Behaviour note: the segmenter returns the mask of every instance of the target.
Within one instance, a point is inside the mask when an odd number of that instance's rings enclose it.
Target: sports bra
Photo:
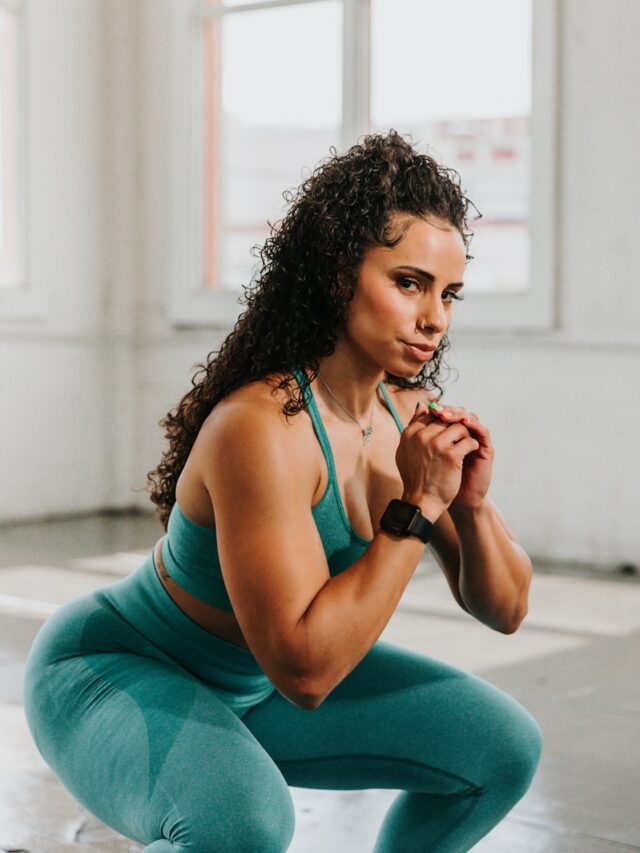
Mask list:
[[[233,612],[222,574],[218,552],[216,531],[198,524],[187,517],[176,501],[168,517],[167,534],[162,541],[162,558],[168,573],[179,586],[202,601],[227,612]],[[322,498],[311,510],[318,530],[332,577],[355,562],[363,553],[371,542],[354,531],[349,521],[339,490],[332,450],[310,386],[305,389],[304,398],[317,437],[322,449],[328,469],[328,483]],[[405,429],[382,382],[379,388],[400,432]],[[299,370],[292,370],[297,382],[302,385],[303,373]]]

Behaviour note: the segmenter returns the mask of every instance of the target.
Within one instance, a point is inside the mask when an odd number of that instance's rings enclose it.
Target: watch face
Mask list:
[[[402,530],[406,530],[409,525],[419,511],[419,509],[411,504],[397,500],[391,502],[389,509],[393,514],[393,520],[394,524],[398,525]]]
[[[388,506],[381,521],[381,525],[384,529],[397,535],[407,535],[410,524],[420,513],[419,508],[411,504],[395,499],[393,499]]]

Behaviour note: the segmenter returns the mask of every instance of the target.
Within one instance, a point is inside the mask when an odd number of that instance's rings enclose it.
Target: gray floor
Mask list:
[[[474,850],[486,853],[574,853],[640,850],[640,677],[640,581],[634,578],[537,569],[532,588],[529,617],[518,633],[507,636],[493,632],[459,610],[436,566],[429,562],[418,570],[383,637],[466,669],[508,691],[531,711],[544,730],[545,748],[539,770],[527,795]],[[21,701],[21,686],[25,656],[40,625],[59,604],[88,590],[111,582],[135,568],[162,532],[151,517],[96,516],[91,518],[0,528],[0,850],[58,853],[65,851],[139,851],[141,846],[118,836],[82,809],[56,780],[37,753],[26,728]],[[384,813],[395,791],[309,791],[293,788],[298,827],[289,853],[368,853]]]

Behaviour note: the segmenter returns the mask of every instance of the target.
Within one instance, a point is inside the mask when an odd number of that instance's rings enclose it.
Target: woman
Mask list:
[[[454,301],[460,299],[470,236],[459,178],[393,132],[369,135],[343,155],[333,154],[303,183],[289,210],[261,251],[262,268],[240,321],[177,407],[164,421],[170,446],[149,481],[166,535],[132,576],[63,606],[42,628],[30,653],[25,692],[26,712],[35,741],[45,759],[72,794],[101,820],[155,852],[277,853],[287,850],[295,827],[289,786],[338,789],[401,789],[383,822],[374,853],[467,851],[526,793],[542,748],[539,728],[527,711],[506,694],[477,677],[378,639],[429,544],[460,606],[492,629],[511,634],[525,616],[532,566],[488,496],[494,452],[488,428],[464,407],[431,406]]]

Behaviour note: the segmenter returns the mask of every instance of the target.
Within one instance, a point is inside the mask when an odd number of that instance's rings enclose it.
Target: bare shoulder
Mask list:
[[[249,383],[232,392],[215,406],[201,427],[197,441],[200,467],[204,481],[211,460],[222,456],[236,460],[235,464],[274,464],[299,466],[300,473],[311,468],[308,458],[311,429],[308,417],[303,411],[294,416],[287,416],[283,410],[285,403],[291,399],[292,386],[283,389],[278,387],[279,377],[271,376],[264,379]],[[303,464],[306,455],[308,464]]]
[[[295,418],[287,419],[283,412],[283,408],[286,402],[292,398],[292,384],[288,388],[279,388],[279,376],[272,375],[262,379],[248,383],[233,391],[216,405],[208,417],[203,426],[214,429],[228,420],[237,418],[241,416],[257,416],[269,420],[274,419],[283,423],[293,423]]]
[[[404,388],[400,386],[389,383],[385,383],[385,388],[389,393],[390,397],[400,416],[405,423],[412,417],[418,402],[422,402],[426,406],[429,402],[438,398],[438,396],[436,392],[421,388]]]

